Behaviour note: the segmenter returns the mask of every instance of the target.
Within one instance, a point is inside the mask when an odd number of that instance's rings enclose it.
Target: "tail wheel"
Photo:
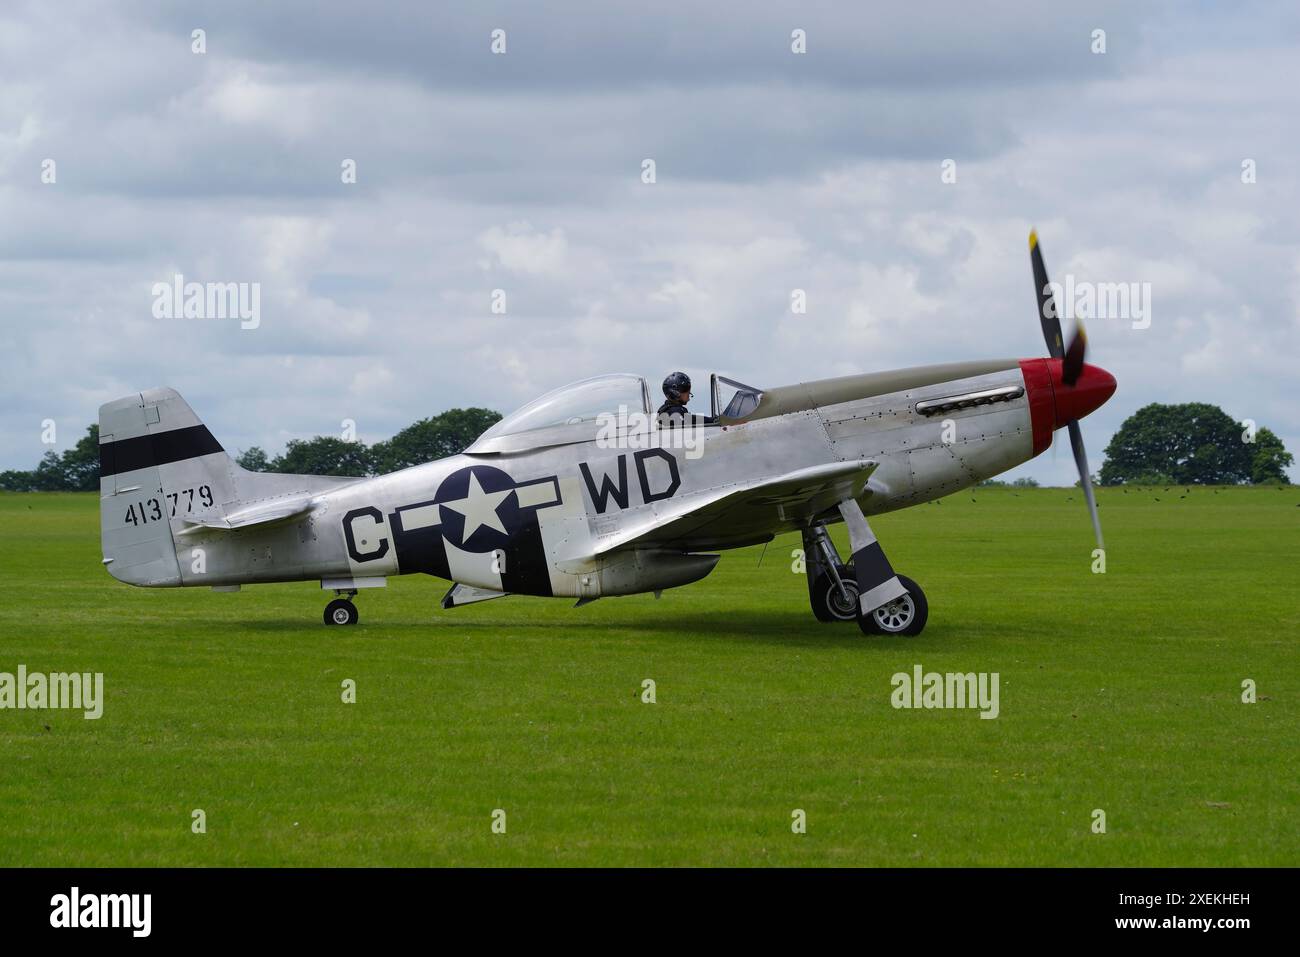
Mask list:
[[[324,624],[329,625],[356,625],[360,617],[355,604],[348,599],[340,598],[330,601],[324,610]]]
[[[824,572],[814,582],[811,599],[814,616],[821,622],[849,622],[857,619],[859,607],[858,597],[859,593],[852,569],[847,566],[838,566],[837,570],[848,594],[847,600],[831,574]]]
[[[911,579],[900,575],[898,580],[907,591],[904,595],[856,619],[861,629],[867,635],[894,635],[913,636],[921,634],[928,620],[928,603],[924,593],[918,584]]]

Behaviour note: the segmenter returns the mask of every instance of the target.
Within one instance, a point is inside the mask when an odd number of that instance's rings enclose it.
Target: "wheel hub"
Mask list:
[[[832,588],[829,595],[829,602],[834,612],[840,617],[852,617],[857,611],[857,601],[856,590],[852,587],[847,585],[843,592],[838,588]]]
[[[915,607],[910,596],[906,594],[873,611],[876,621],[882,630],[889,632],[898,632],[903,630],[910,624],[915,613]]]

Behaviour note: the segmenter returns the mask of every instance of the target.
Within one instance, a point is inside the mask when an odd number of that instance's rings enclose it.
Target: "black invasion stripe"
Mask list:
[[[856,579],[861,593],[864,594],[894,577],[894,572],[879,543],[874,542],[852,554]]]
[[[213,453],[225,451],[205,425],[199,424],[195,426],[101,444],[100,449],[101,476],[108,476],[154,466],[159,466]]]

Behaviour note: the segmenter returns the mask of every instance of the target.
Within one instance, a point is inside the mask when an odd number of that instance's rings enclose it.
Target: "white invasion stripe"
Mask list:
[[[560,500],[555,478],[548,480],[517,487],[516,492],[519,508],[543,507],[557,504]]]
[[[397,509],[403,531],[411,531],[440,525],[440,507],[437,503],[407,508],[401,508]]]
[[[860,607],[864,615],[906,594],[906,589],[901,584],[898,578],[895,576],[860,596]]]
[[[449,569],[449,578],[455,582],[503,592],[501,573],[493,571],[494,552],[478,553],[465,551],[445,541],[445,546]]]

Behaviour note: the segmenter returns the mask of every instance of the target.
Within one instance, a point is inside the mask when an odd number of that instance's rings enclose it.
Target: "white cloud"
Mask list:
[[[480,234],[478,241],[483,248],[494,255],[501,266],[509,271],[534,275],[558,274],[565,265],[568,247],[563,229],[556,228],[547,233],[537,232],[527,221],[517,221],[504,227],[494,226]]]
[[[217,117],[229,123],[250,125],[257,128],[260,134],[281,137],[301,137],[316,126],[317,98],[311,86],[304,84],[279,84],[253,78],[245,69],[236,73],[220,76],[205,95],[205,106]]]

